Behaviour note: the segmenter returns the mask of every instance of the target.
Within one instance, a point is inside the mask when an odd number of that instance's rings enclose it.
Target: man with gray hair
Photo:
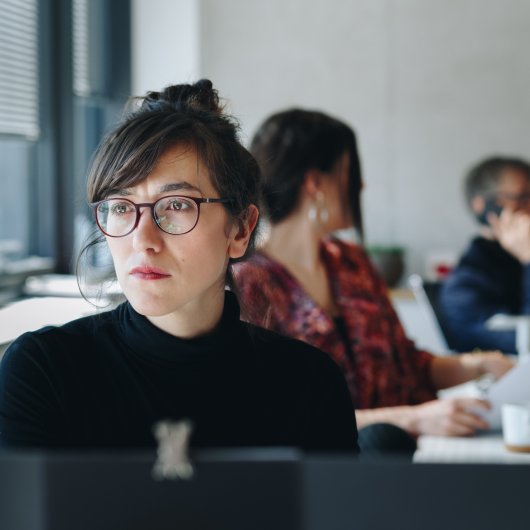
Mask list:
[[[485,323],[494,314],[501,313],[514,315],[523,314],[530,315],[530,164],[518,158],[494,157],[480,162],[468,172],[465,182],[465,189],[468,205],[480,226],[479,235],[473,239],[457,266],[442,284],[439,301],[441,312],[450,335],[449,340],[457,351],[468,351],[474,348],[489,349],[498,349],[506,353],[515,353],[515,331],[496,331],[487,329]]]

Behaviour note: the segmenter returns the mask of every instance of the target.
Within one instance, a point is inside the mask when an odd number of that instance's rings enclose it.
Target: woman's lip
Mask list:
[[[136,267],[131,269],[129,273],[131,275],[141,279],[161,279],[166,278],[172,276],[166,272],[162,269],[155,267]]]

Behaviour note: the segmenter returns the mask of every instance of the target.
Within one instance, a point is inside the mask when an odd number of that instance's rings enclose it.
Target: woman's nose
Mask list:
[[[163,234],[156,224],[149,208],[143,208],[140,210],[138,222],[136,228],[133,232],[133,245],[136,251],[141,251],[151,250],[159,253],[163,245]]]

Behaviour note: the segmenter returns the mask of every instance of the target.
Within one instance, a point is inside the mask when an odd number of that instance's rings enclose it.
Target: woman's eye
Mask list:
[[[111,210],[112,214],[117,215],[122,215],[127,213],[131,211],[132,210],[132,206],[127,203],[116,203],[112,205]]]
[[[173,199],[168,205],[169,209],[175,211],[182,211],[187,209],[191,206],[186,202],[182,200],[178,199]]]

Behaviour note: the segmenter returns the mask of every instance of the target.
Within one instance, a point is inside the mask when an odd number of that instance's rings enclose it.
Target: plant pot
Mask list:
[[[400,247],[369,247],[367,250],[373,264],[389,288],[390,287],[395,287],[399,282],[403,275],[405,269],[404,256],[404,250]]]

